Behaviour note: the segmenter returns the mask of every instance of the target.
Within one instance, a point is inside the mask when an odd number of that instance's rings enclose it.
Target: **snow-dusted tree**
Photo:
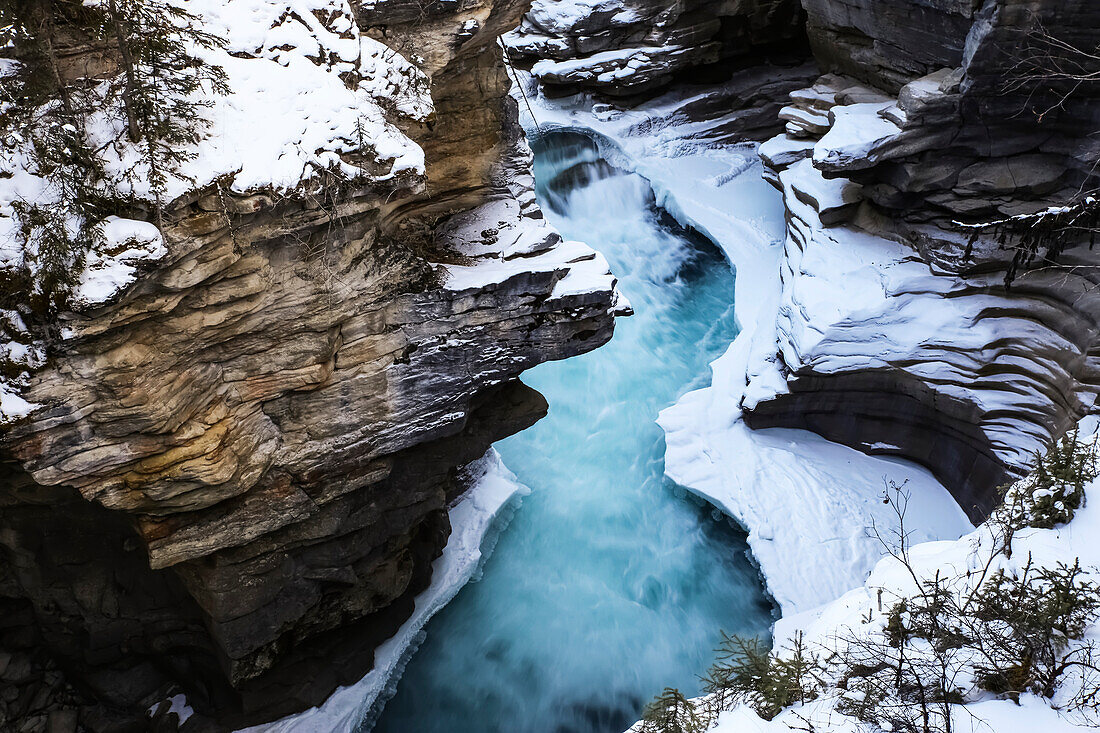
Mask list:
[[[22,271],[7,274],[20,282],[8,282],[0,307],[30,309],[25,315],[48,315],[62,306],[69,286],[80,269],[85,251],[99,236],[98,223],[103,217],[99,191],[104,179],[101,163],[84,135],[84,113],[87,103],[79,89],[71,89],[64,79],[55,50],[60,36],[94,38],[101,23],[101,15],[78,0],[0,0],[0,44],[17,62],[16,70],[0,81],[0,133],[4,136],[1,165],[23,167],[43,182],[36,196],[17,199],[11,203],[20,221],[24,254]]]
[[[115,86],[127,121],[126,130],[130,142],[141,146],[151,187],[157,197],[158,213],[167,176],[182,163],[192,158],[190,146],[201,138],[203,117],[197,108],[209,106],[208,95],[227,93],[225,73],[219,66],[205,62],[200,55],[202,51],[220,47],[222,40],[202,30],[194,15],[165,0],[99,0],[106,13],[106,32],[118,49],[122,70],[122,83]]]
[[[210,105],[209,95],[228,92],[223,69],[200,58],[203,52],[220,46],[221,40],[203,31],[196,17],[166,0],[0,0],[0,55],[14,59],[0,83],[0,166],[21,168],[43,181],[36,194],[12,202],[21,223],[25,266],[22,281],[6,289],[6,300],[15,299],[46,315],[60,309],[88,251],[99,238],[99,224],[105,216],[139,205],[129,213],[137,217],[140,204],[118,193],[118,183],[104,175],[102,135],[89,135],[89,119],[104,108],[115,109],[127,121],[121,138],[106,144],[137,147],[143,164],[121,174],[130,178],[129,190],[151,190],[158,221],[168,177],[193,156],[192,146],[203,134],[204,117],[199,108]],[[62,40],[70,47],[87,48],[116,57],[117,75],[96,66],[97,78],[75,78],[62,69],[56,49]]]
[[[713,721],[708,713],[698,708],[676,688],[666,688],[644,710],[640,733],[703,733],[710,728]]]

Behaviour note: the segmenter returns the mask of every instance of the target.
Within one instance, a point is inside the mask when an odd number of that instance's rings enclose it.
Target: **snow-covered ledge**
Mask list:
[[[713,385],[687,394],[658,419],[667,436],[666,473],[680,484],[717,505],[743,525],[768,587],[785,616],[813,609],[862,584],[882,554],[880,544],[868,530],[873,524],[888,533],[897,519],[882,498],[886,482],[905,485],[912,495],[907,522],[913,542],[957,538],[973,527],[949,493],[927,470],[905,461],[869,456],[802,430],[751,430],[743,423],[741,405],[750,388],[761,393],[784,388],[775,360],[786,225],[782,195],[763,180],[756,144],[713,143],[726,119],[693,120],[677,112],[697,99],[669,94],[628,112],[593,104],[583,96],[548,101],[532,84],[525,91],[540,126],[536,130],[523,103],[520,108],[532,134],[559,128],[593,133],[615,145],[605,153],[614,163],[648,178],[657,196],[657,202],[683,225],[698,230],[720,246],[736,269],[735,312],[742,331],[727,352],[712,364]]]

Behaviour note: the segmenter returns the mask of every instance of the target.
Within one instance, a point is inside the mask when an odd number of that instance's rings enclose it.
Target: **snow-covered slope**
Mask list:
[[[1083,580],[1096,582],[1100,576],[1100,478],[1087,485],[1085,503],[1069,523],[1050,529],[1023,529],[1013,538],[1011,558],[998,554],[990,565],[991,548],[999,545],[1003,529],[988,523],[956,540],[915,544],[907,554],[916,577],[926,582],[938,577],[947,588],[967,588],[1002,570],[1010,577],[1019,577],[1027,565],[1032,573],[1062,565],[1072,567],[1078,560],[1086,572]],[[781,619],[775,627],[775,647],[787,646],[799,635],[809,650],[835,649],[839,639],[881,637],[888,613],[897,599],[917,594],[914,577],[896,557],[882,558],[863,584],[820,608]],[[952,730],[962,733],[1019,733],[1093,730],[1096,725],[1070,702],[1080,682],[1070,667],[1053,699],[1045,699],[1032,694],[1022,694],[1018,703],[978,691],[965,691],[966,704],[952,705]],[[720,716],[714,733],[778,733],[807,728],[825,733],[855,733],[867,730],[866,725],[835,710],[846,691],[832,688],[813,702],[789,708],[768,722],[744,705]],[[1078,437],[1085,444],[1093,442],[1096,419],[1085,419]],[[1085,631],[1085,644],[1100,639],[1100,624],[1095,622]],[[965,664],[956,674],[959,680],[965,679]]]

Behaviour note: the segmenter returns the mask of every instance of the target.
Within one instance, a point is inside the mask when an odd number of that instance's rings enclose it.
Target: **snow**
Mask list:
[[[1022,695],[1019,706],[1007,700],[989,700],[954,709],[951,729],[957,733],[1033,733],[1040,731],[1056,733],[1087,730],[1062,717],[1043,700],[1033,695]],[[789,733],[793,730],[806,730],[806,721],[810,721],[818,733],[868,733],[868,727],[851,718],[839,714],[833,709],[834,699],[821,699],[780,715],[771,721],[763,720],[750,709],[743,706],[719,716],[718,723],[707,733]]]
[[[917,590],[912,577],[902,564],[890,556],[879,561],[863,584],[830,603],[800,615],[786,616],[777,623],[774,636],[778,647],[788,642],[800,633],[810,648],[835,646],[837,637],[881,633],[885,605],[879,601],[883,597],[891,599],[912,594]],[[1094,581],[1100,576],[1100,493],[1100,478],[1086,487],[1086,503],[1069,523],[1053,529],[1024,529],[1014,536],[1012,558],[998,557],[992,566],[992,572],[1002,569],[1010,575],[1018,574],[1026,563],[1033,562],[1037,568],[1074,564],[1078,559]],[[1021,696],[1019,706],[1008,700],[981,698],[952,708],[954,730],[969,733],[1030,733],[1041,729],[1050,733],[1091,729],[1080,716],[1073,713],[1061,714],[1051,706],[1061,704],[1070,693],[1063,688],[1051,701],[1029,694]],[[981,581],[978,571],[993,543],[994,529],[984,525],[956,540],[916,544],[909,549],[910,561],[918,577],[928,579],[939,576],[949,588],[964,588]],[[839,691],[833,690],[811,704],[788,709],[771,721],[763,721],[744,705],[720,717],[714,733],[787,733],[791,724],[809,722],[821,733],[854,733],[867,730],[855,721],[840,714],[834,709]],[[1081,425],[1079,440],[1089,442],[1097,429],[1097,418],[1086,418]],[[1100,637],[1100,625],[1095,623],[1086,632],[1087,639]]]
[[[431,617],[445,606],[467,582],[474,578],[485,558],[491,553],[495,538],[506,524],[520,498],[529,492],[503,464],[493,449],[468,468],[477,479],[472,488],[451,507],[449,515],[452,532],[442,555],[434,562],[431,585],[416,598],[414,612],[393,637],[375,649],[375,668],[354,685],[339,689],[320,706],[274,722],[244,729],[241,733],[311,733],[315,731],[351,731],[366,718],[380,699],[391,695],[405,663],[422,640],[423,628]]]
[[[194,713],[193,709],[189,705],[184,694],[177,694],[165,700],[170,704],[167,713],[175,713],[178,717],[178,723],[181,725],[187,721]],[[149,707],[147,711],[150,717],[155,714],[156,710],[163,703],[158,703]]]
[[[0,380],[0,426],[26,416],[39,406],[31,403],[21,397],[13,387]]]
[[[678,483],[720,507],[748,530],[750,547],[784,616],[806,611],[834,599],[863,582],[882,554],[879,542],[867,532],[872,522],[887,532],[896,520],[881,500],[886,481],[905,485],[914,495],[909,522],[915,539],[955,538],[973,527],[949,493],[927,470],[904,461],[867,455],[802,430],[750,430],[742,420],[741,405],[787,388],[776,364],[777,320],[783,293],[780,275],[787,237],[783,198],[763,179],[755,145],[715,145],[707,141],[723,119],[687,123],[675,112],[687,100],[670,95],[628,111],[603,108],[597,117],[584,96],[549,101],[530,86],[527,91],[542,131],[561,129],[588,131],[604,143],[602,153],[616,165],[636,172],[650,180],[660,205],[682,224],[696,229],[719,245],[736,268],[735,309],[741,332],[725,354],[712,364],[712,386],[689,393],[661,414],[659,422],[666,436],[666,473]],[[842,302],[851,293],[841,288],[831,297]]]
[[[544,219],[523,215],[520,202],[511,196],[492,199],[475,208],[452,217],[437,233],[438,241],[445,247],[469,257],[469,263],[445,265],[447,289],[457,292],[481,290],[516,277],[526,277],[533,273],[556,273],[558,277],[550,297],[554,299],[589,293],[612,293],[614,313],[625,313],[630,306],[616,288],[616,280],[606,259],[586,244],[575,241],[562,241],[560,236]]]
[[[225,49],[194,49],[194,54],[226,71],[229,95],[202,93],[195,98],[197,112],[209,123],[202,140],[184,151],[194,156],[170,175],[161,196],[165,203],[219,180],[231,190],[242,194],[262,188],[286,193],[310,184],[325,170],[350,179],[386,180],[400,174],[423,175],[424,152],[386,117],[385,109],[410,119],[423,120],[433,111],[426,77],[397,52],[359,33],[347,0],[180,0],[180,7],[202,19],[202,30],[226,40]],[[15,138],[0,151],[0,267],[16,267],[24,262],[13,202],[42,201],[55,196],[46,181],[35,174],[26,142]],[[113,193],[155,200],[141,148],[129,142],[123,133],[124,119],[117,104],[104,104],[87,122],[89,142],[101,151]],[[366,152],[375,160],[370,172],[344,160],[345,155]],[[351,74],[361,78],[351,89],[341,76]],[[332,18],[323,24],[318,17]]]
[[[84,268],[72,297],[72,304],[78,308],[87,308],[105,302],[136,281],[139,263],[156,261],[166,255],[167,251],[159,229],[152,223],[111,216],[105,220],[102,229],[104,244],[88,253]]]
[[[659,47],[650,46],[616,49],[595,53],[589,56],[561,61],[543,60],[536,62],[532,68],[532,73],[541,80],[549,80],[561,82],[577,80],[593,76],[602,83],[626,80],[638,74],[638,69],[653,63],[655,59],[663,64],[670,63],[673,57],[692,50],[684,46],[667,45]]]
[[[615,18],[620,22],[628,23],[639,14],[637,9],[629,7],[632,3],[619,0],[552,0],[548,2],[534,3],[528,12],[528,16],[536,27],[550,34],[561,35],[573,35],[574,29],[588,22],[591,17],[608,16]]]
[[[585,281],[585,286],[575,292],[610,291],[614,285],[614,278],[605,259],[584,243],[572,241],[563,243],[536,256],[523,258],[485,257],[479,258],[469,265],[444,265],[448,276],[444,287],[457,292],[482,289],[502,283],[513,277],[539,272],[568,271],[568,278],[575,277],[574,282]]]
[[[901,132],[901,128],[891,120],[885,118],[881,113],[893,106],[892,102],[869,102],[835,107],[830,112],[833,121],[830,129],[816,145],[813,160],[816,165],[849,170],[872,166],[876,160],[873,151],[883,143],[894,138]]]
[[[359,33],[350,4],[344,0],[181,0],[180,7],[202,19],[203,30],[226,40],[226,49],[196,50],[194,54],[225,69],[230,94],[202,96],[213,107],[202,112],[210,124],[207,136],[192,151],[195,159],[185,162],[171,178],[163,195],[166,202],[228,176],[230,190],[242,193],[268,188],[288,192],[314,179],[323,171],[334,171],[347,178],[384,180],[401,173],[423,174],[423,150],[385,117],[383,103],[413,119],[424,119],[433,111],[425,77],[397,52]],[[120,193],[153,198],[140,149],[124,140],[107,148],[107,169]],[[94,143],[102,145],[121,138],[123,120],[114,106],[106,107],[89,121]],[[385,170],[372,175],[344,160],[342,156],[366,147]],[[350,89],[341,74],[357,74],[363,79]],[[324,24],[318,16],[332,18]]]

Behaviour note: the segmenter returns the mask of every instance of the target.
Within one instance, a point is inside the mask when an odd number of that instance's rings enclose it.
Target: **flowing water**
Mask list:
[[[732,307],[734,273],[713,244],[676,226],[656,208],[646,180],[609,167],[588,137],[558,132],[535,146],[539,202],[564,236],[588,242],[607,257],[637,315],[619,321],[613,341],[588,355],[536,367],[523,378],[549,399],[550,415],[532,428],[497,445],[506,464],[531,489],[484,568],[480,581],[469,585],[427,625],[427,639],[412,659],[374,730],[378,733],[619,733],[638,718],[643,705],[667,684],[691,695],[701,691],[698,676],[711,664],[719,632],[766,635],[774,616],[741,531],[664,478],[664,435],[654,421],[659,411],[689,389],[705,385],[709,366],[737,334]]]

